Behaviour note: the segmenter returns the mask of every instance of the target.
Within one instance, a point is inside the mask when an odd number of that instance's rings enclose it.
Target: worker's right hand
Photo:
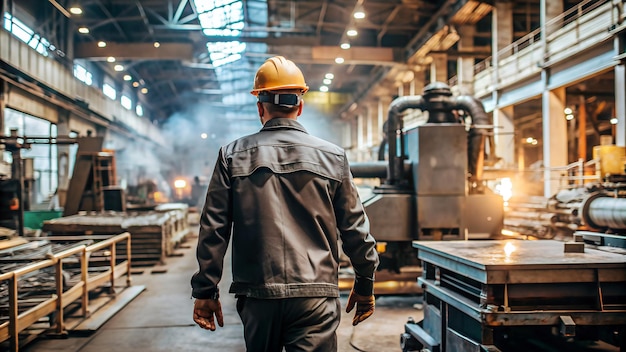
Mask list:
[[[221,306],[219,299],[196,299],[194,305],[193,318],[196,324],[202,328],[208,330],[215,331],[216,327],[214,319],[214,314],[217,319],[217,323],[218,323],[220,327],[223,327],[223,316]]]
[[[349,296],[346,308],[346,312],[349,313],[354,307],[356,304],[356,311],[352,323],[354,327],[361,322],[368,318],[373,314],[375,305],[375,299],[374,295],[366,296],[358,295],[353,288]]]

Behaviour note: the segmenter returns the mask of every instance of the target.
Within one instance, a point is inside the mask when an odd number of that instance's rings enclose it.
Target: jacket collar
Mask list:
[[[294,119],[286,118],[273,118],[266,122],[261,131],[275,130],[282,129],[292,129],[300,131],[304,133],[308,133],[304,127],[300,123]]]

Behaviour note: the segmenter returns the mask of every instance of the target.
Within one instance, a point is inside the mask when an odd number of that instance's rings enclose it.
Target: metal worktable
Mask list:
[[[418,282],[424,290],[424,320],[417,324],[407,324],[403,340],[405,345],[416,342],[433,351],[469,351],[500,350],[518,336],[537,338],[544,333],[552,338],[556,335],[570,340],[591,334],[601,339],[603,334],[609,332],[609,338],[619,337],[618,345],[623,343],[624,328],[626,324],[626,255],[588,248],[581,253],[564,251],[569,244],[559,241],[545,240],[537,241],[505,240],[501,241],[447,241],[433,242],[417,241],[413,243],[423,267],[423,273]],[[582,243],[567,248],[582,249]]]

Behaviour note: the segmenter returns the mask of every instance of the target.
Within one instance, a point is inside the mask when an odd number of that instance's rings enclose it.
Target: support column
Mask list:
[[[587,128],[586,126],[587,118],[586,101],[582,94],[579,98],[579,104],[577,120],[578,120],[578,150],[577,159],[581,159],[587,162],[587,136],[586,132]]]
[[[57,164],[58,188],[64,190],[68,190],[70,175],[69,165],[70,155],[70,145],[65,145],[57,144]],[[68,136],[71,132],[69,124],[70,114],[67,110],[59,108],[58,112],[57,133],[60,136]],[[64,206],[61,203],[60,206]]]
[[[423,92],[425,79],[424,80],[425,72],[423,71],[414,71],[414,78],[411,82],[411,87],[412,95],[422,95]]]
[[[540,26],[542,34],[542,38],[544,39],[550,34],[559,29],[561,25],[560,23],[552,23],[549,27],[546,23],[562,14],[564,11],[563,1],[545,0],[540,0]]]
[[[5,135],[4,131],[5,121],[5,114],[6,102],[8,98],[8,83],[2,80],[0,80],[0,135]]]
[[[431,83],[436,81],[441,82],[447,83],[448,81],[447,58],[447,54],[443,53],[439,53],[433,54],[431,52],[432,61],[430,67],[430,79]]]
[[[457,60],[457,74],[459,91],[461,95],[473,95],[474,91],[474,64],[475,58],[472,56],[460,56]],[[469,52],[473,51],[474,45],[475,25],[463,25],[460,29],[461,36],[458,44],[460,52],[468,51]]]
[[[555,194],[559,187],[559,174],[555,172],[551,172],[549,168],[566,166],[568,164],[567,137],[567,125],[563,113],[565,106],[565,88],[559,88],[552,90],[543,89],[542,97],[543,135],[543,163],[545,168],[544,173],[544,196],[548,198]],[[547,75],[543,74],[544,82],[547,82]]]
[[[364,141],[365,127],[363,115],[360,113],[356,116],[357,134],[356,147],[357,157],[357,161],[362,161],[362,152],[364,145]]]
[[[494,125],[499,128],[494,129],[495,135],[496,155],[502,159],[505,167],[511,166],[515,164],[515,151],[514,120],[514,108],[513,106],[498,108],[493,110],[493,117]]]
[[[626,146],[626,65],[621,64],[616,66],[615,67],[615,111],[618,122],[615,128],[616,135],[615,136],[615,144],[618,146]]]
[[[370,149],[372,145],[373,147],[373,115],[370,109],[365,106],[364,112],[366,120],[366,138],[365,142],[369,152]]]
[[[492,52],[494,60],[499,56],[498,52],[513,42],[513,2],[503,2],[497,1],[493,10],[492,23]],[[498,62],[496,61],[494,65]]]

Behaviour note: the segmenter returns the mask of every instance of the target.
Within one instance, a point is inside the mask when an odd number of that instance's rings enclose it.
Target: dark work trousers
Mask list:
[[[338,298],[321,297],[305,298],[259,299],[244,297],[238,297],[237,304],[237,310],[243,323],[245,340],[247,352],[281,352],[285,346],[285,352],[310,352],[314,351],[325,352],[337,351],[337,343],[336,330],[340,321],[340,302]]]

